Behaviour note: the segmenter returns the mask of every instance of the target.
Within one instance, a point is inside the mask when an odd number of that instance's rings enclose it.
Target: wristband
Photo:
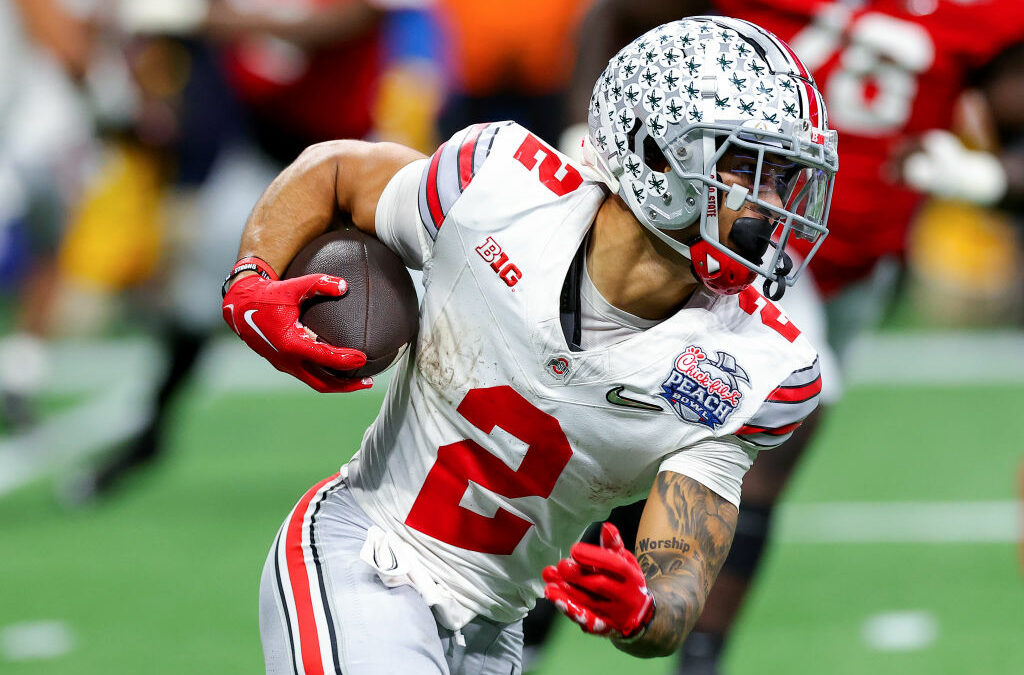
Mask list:
[[[272,281],[280,280],[278,276],[266,261],[256,256],[248,256],[239,259],[226,277],[221,287],[222,297],[226,296],[227,291],[230,283],[234,277],[243,272],[253,271],[263,278]]]
[[[656,608],[656,605],[653,594],[650,594],[651,602],[646,610],[641,624],[637,630],[631,635],[618,638],[617,641],[624,644],[630,644],[641,640],[645,635],[653,619]]]

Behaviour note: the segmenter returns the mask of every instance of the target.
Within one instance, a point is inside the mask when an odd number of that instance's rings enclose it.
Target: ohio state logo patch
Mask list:
[[[560,379],[567,377],[571,367],[569,360],[561,356],[553,357],[546,363],[552,375]]]
[[[724,352],[716,352],[714,359],[708,357],[705,351],[697,346],[688,346],[676,359],[673,369],[661,386],[662,390],[659,394],[667,401],[679,417],[686,421],[705,425],[712,429],[718,428],[739,405],[743,397],[739,387],[740,381],[749,386],[749,377],[743,368],[739,366],[733,356]]]

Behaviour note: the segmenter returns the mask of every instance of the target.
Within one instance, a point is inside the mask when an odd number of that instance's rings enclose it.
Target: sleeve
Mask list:
[[[757,411],[736,432],[736,437],[757,449],[774,448],[787,440],[803,421],[818,406],[822,385],[819,359],[815,358],[811,365],[794,371],[777,387],[771,392]]]
[[[734,505],[739,506],[743,477],[752,464],[757,453],[756,449],[746,449],[740,443],[722,439],[715,439],[698,443],[678,452],[662,462],[658,472],[669,471],[684,475],[700,483]]]
[[[497,135],[502,128],[512,125],[511,121],[473,125],[457,133],[448,141],[441,145],[429,160],[422,173],[418,197],[419,217],[431,241],[436,237],[448,214],[463,192],[467,189],[489,155]]]
[[[419,216],[417,198],[421,176],[429,161],[425,158],[413,162],[399,170],[386,186],[378,202],[375,217],[375,229],[377,238],[386,246],[400,256],[407,267],[421,271],[431,255],[433,241],[428,237]]]

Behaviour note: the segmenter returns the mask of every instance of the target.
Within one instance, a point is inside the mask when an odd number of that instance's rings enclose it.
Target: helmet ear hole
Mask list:
[[[625,136],[626,136],[627,147],[630,152],[635,152],[636,146],[636,137],[642,125],[638,117],[634,122],[630,130],[626,132]]]
[[[643,142],[643,153],[644,163],[653,170],[659,172],[664,173],[668,171],[670,167],[668,160],[654,138],[648,135]]]

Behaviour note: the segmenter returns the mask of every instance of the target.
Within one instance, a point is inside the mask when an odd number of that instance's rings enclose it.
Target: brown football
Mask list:
[[[329,274],[346,279],[348,291],[339,298],[316,297],[303,304],[299,320],[318,335],[321,340],[335,346],[358,349],[366,354],[368,363],[361,369],[340,373],[347,377],[362,377],[375,375],[385,370],[395,362],[417,333],[419,315],[416,291],[408,271],[399,257],[374,237],[361,232],[349,222],[338,229],[333,229],[313,240],[301,250],[286,270],[285,277],[292,278],[308,274]]]

